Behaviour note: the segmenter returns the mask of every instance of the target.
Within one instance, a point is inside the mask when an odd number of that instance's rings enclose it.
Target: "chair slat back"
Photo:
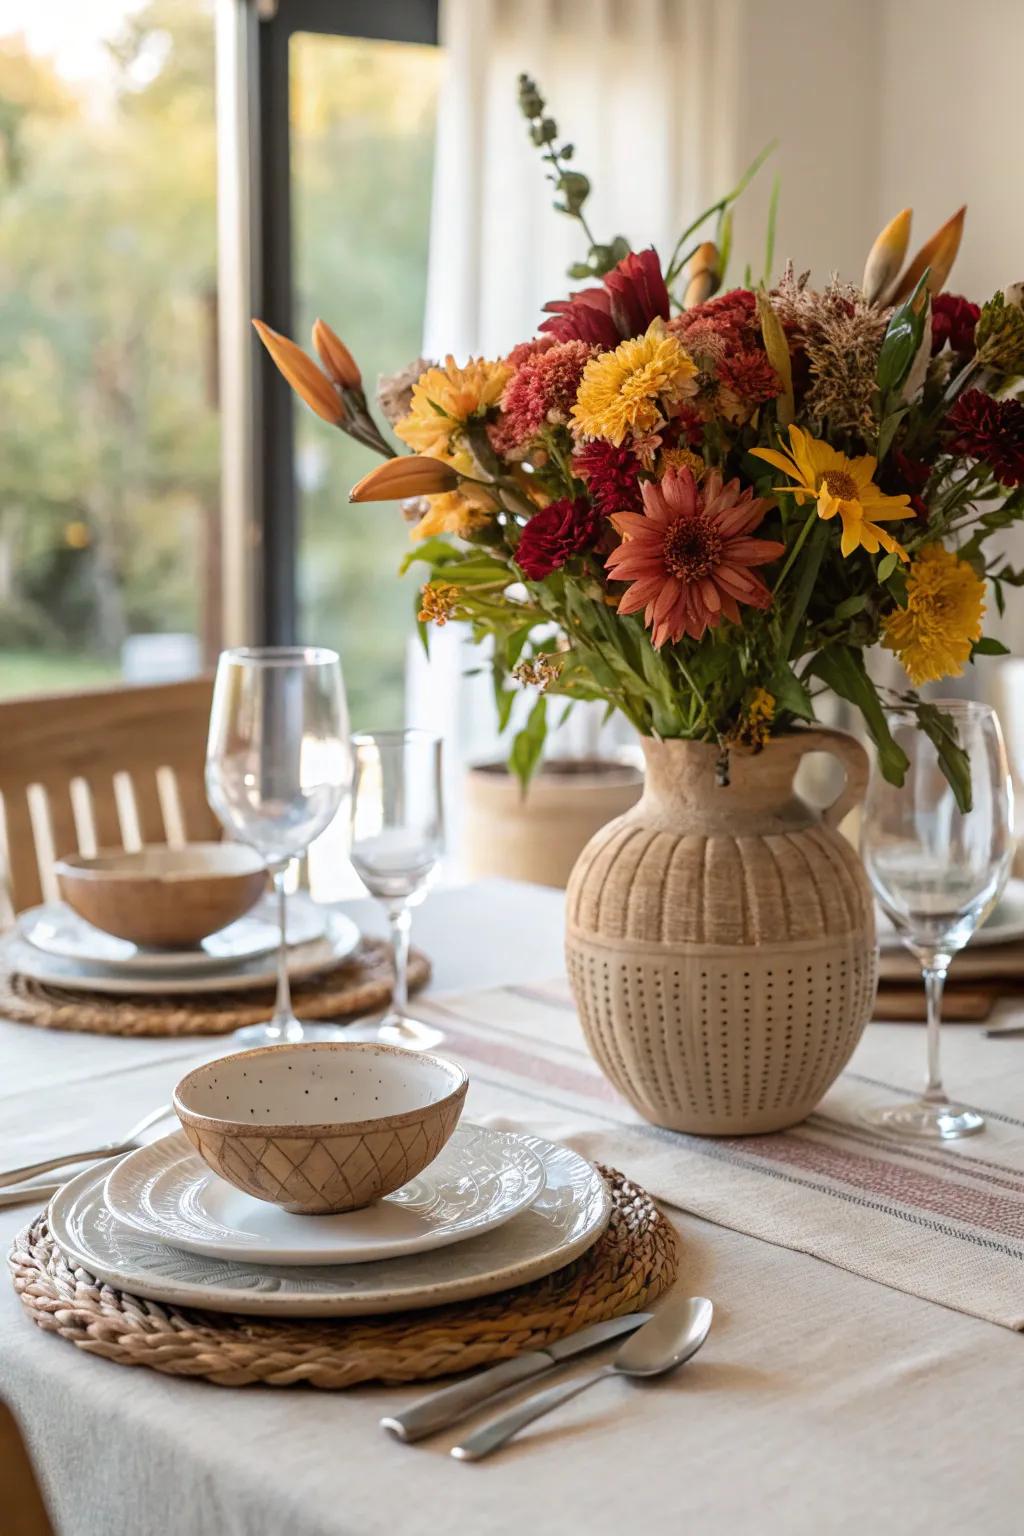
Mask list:
[[[99,847],[137,848],[147,842],[181,842],[220,838],[221,828],[206,801],[203,783],[206,739],[212,692],[210,678],[0,702],[0,868],[5,868],[8,901],[14,914],[42,900],[57,898],[53,861],[71,852],[93,853]]]

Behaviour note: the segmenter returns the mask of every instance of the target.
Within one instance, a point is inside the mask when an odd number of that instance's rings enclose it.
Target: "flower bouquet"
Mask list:
[[[397,456],[371,415],[357,365],[338,337],[320,321],[313,333],[322,368],[293,343],[257,322],[262,338],[287,379],[314,410],[385,458],[350,492],[353,501],[401,500],[414,545],[405,564],[426,567],[418,604],[420,624],[466,621],[490,650],[499,721],[507,725],[519,684],[537,690],[537,700],[512,745],[510,764],[525,782],[543,751],[549,699],[598,700],[623,713],[644,738],[714,743],[723,782],[734,747],[755,748],[813,718],[816,698],[828,688],[859,709],[888,779],[900,783],[907,761],[887,729],[885,703],[909,705],[938,748],[961,805],[969,804],[969,777],[950,722],[914,690],[1004,648],[982,633],[988,593],[1001,612],[1007,588],[1024,585],[1024,573],[986,551],[989,537],[1024,515],[1024,405],[1011,391],[1024,370],[1024,311],[1020,284],[979,305],[945,290],[964,226],[962,208],[906,264],[911,210],[899,213],[873,243],[859,287],[836,279],[816,288],[791,266],[772,278],[773,229],[769,229],[764,275],[725,291],[733,204],[758,167],[683,232],[670,258],[595,239],[585,217],[589,188],[531,79],[520,79],[520,104],[556,189],[558,211],[580,223],[588,254],[569,274],[592,283],[547,305],[536,335],[500,358],[418,362],[380,387],[380,407],[409,454]],[[879,642],[902,662],[907,686],[891,693],[875,685],[864,657]]]

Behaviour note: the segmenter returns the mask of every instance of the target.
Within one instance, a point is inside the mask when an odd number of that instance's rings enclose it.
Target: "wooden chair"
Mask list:
[[[212,687],[209,677],[183,682],[0,702],[0,871],[6,868],[7,899],[13,914],[40,901],[56,899],[54,860],[76,850],[88,854],[100,847],[136,848],[144,844],[220,838],[221,828],[207,803],[204,786],[204,760]]]
[[[55,1536],[19,1424],[7,1406],[0,1401],[0,1528],[5,1536]]]

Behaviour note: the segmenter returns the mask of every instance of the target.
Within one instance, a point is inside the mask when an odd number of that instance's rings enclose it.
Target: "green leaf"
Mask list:
[[[927,306],[919,301],[930,271],[927,267],[912,294],[892,314],[881,346],[876,375],[879,389],[885,394],[898,388],[910,370],[922,338]]]
[[[798,582],[793,592],[785,617],[779,653],[786,659],[790,657],[797,632],[813,592],[829,537],[829,527],[827,522],[818,519],[805,546]]]
[[[769,205],[766,234],[764,271],[762,281],[766,286],[771,283],[774,260],[778,206],[781,187],[781,178],[777,174],[773,180]]]
[[[885,555],[879,563],[877,569],[877,579],[883,583],[887,581],[899,564],[899,556],[890,552]]]
[[[960,745],[952,717],[932,704],[918,702],[915,707],[918,724],[935,746],[942,771],[953,791],[959,810],[965,814],[971,810],[973,804],[969,756]]]
[[[542,694],[535,703],[525,726],[514,738],[508,761],[510,770],[518,777],[524,795],[542,754],[547,731],[547,698]]]
[[[568,267],[567,272],[569,277],[575,279],[587,279],[594,276],[593,270],[589,262],[575,262]]]
[[[884,458],[892,444],[896,432],[901,422],[908,412],[909,407],[904,406],[887,414],[881,424],[878,437],[876,458],[880,460]]]
[[[399,565],[399,574],[404,575],[414,562],[425,562],[434,566],[447,565],[462,558],[460,552],[443,538],[436,536],[419,541],[404,557]]]
[[[854,616],[865,609],[868,603],[868,598],[863,594],[854,594],[839,603],[835,610],[834,616],[836,620],[843,621]]]
[[[613,240],[610,249],[614,264],[616,265],[626,257],[630,252],[631,248],[629,243],[624,236],[618,235]]]
[[[778,710],[788,712],[802,719],[814,720],[813,704],[805,687],[787,662],[781,661],[777,665],[769,681],[768,687],[775,699]]]
[[[996,656],[1003,656],[1011,654],[1010,649],[1004,644],[993,637],[983,637],[972,644],[972,658],[977,655]]]
[[[825,647],[814,659],[808,669],[808,675],[816,675],[840,697],[855,705],[859,709],[869,733],[878,751],[880,769],[887,781],[902,786],[909,763],[906,755],[892,737],[883,707],[874,686],[866,672],[861,651],[839,644]]]

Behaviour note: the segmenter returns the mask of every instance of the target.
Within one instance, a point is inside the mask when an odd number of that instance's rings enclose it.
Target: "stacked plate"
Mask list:
[[[123,1291],[163,1303],[248,1314],[284,1316],[355,1316],[434,1306],[486,1295],[545,1276],[571,1262],[595,1242],[609,1221],[611,1196],[592,1165],[568,1149],[531,1136],[461,1124],[434,1162],[396,1192],[364,1209],[333,1216],[298,1216],[242,1192],[216,1175],[180,1132],[79,1174],[56,1194],[49,1209],[49,1230],[69,1260]]]
[[[263,897],[247,914],[189,949],[149,949],[101,931],[60,902],[27,909],[18,920],[16,937],[6,959],[11,968],[37,981],[72,991],[133,995],[200,994],[227,990],[236,991],[271,987],[276,979],[276,952],[279,932],[274,897]],[[301,892],[288,898],[289,977],[295,982],[341,962],[356,950],[361,939],[355,923],[338,913],[326,913]]]

